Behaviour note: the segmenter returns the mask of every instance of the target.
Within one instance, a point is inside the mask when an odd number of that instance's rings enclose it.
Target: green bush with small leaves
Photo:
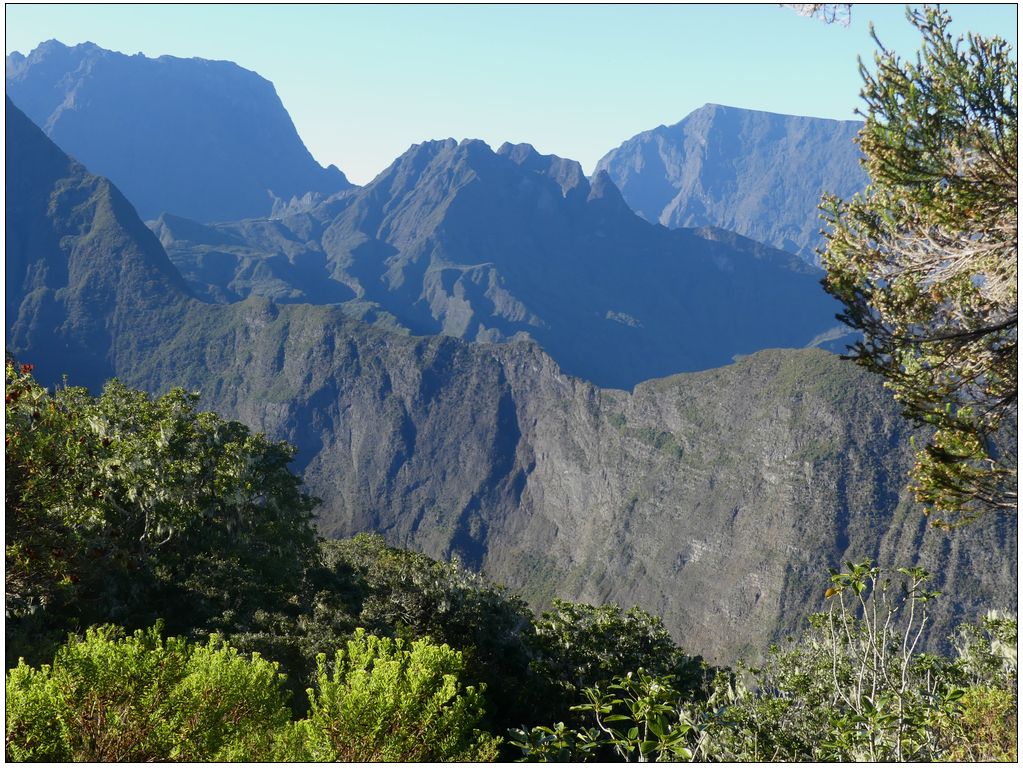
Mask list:
[[[344,649],[338,651],[331,665],[323,654],[319,658],[318,690],[310,691],[311,709],[308,718],[296,724],[289,745],[291,755],[314,761],[483,761],[496,759],[499,739],[479,731],[476,726],[483,714],[482,695],[478,689],[461,684],[462,654],[446,646],[419,639],[408,645],[400,639],[380,638],[358,630]]]
[[[276,665],[255,655],[247,659],[215,637],[203,645],[194,645],[174,636],[163,641],[157,626],[125,637],[117,627],[90,628],[83,640],[73,638],[60,648],[52,664],[35,669],[22,662],[6,675],[6,757],[13,761],[54,762],[80,761],[109,762],[272,760],[275,735],[286,726],[290,718]]]

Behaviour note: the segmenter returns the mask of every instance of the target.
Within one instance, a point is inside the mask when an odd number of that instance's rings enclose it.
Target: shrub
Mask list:
[[[741,669],[739,674],[718,672],[708,698],[683,694],[670,675],[637,672],[584,688],[581,705],[572,708],[585,715],[582,728],[544,727],[511,730],[511,742],[528,760],[583,759],[613,755],[624,758],[726,761],[849,761],[1014,760],[1016,755],[1016,619],[993,614],[977,626],[961,626],[952,659],[920,651],[918,647],[927,618],[928,603],[938,595],[925,589],[929,575],[920,568],[900,568],[893,578],[866,561],[832,572],[828,591],[829,611],[811,616],[810,627],[798,641],[772,647],[761,667]]]
[[[181,638],[160,639],[159,625],[126,638],[118,628],[107,626],[89,630],[84,639],[72,638],[60,648],[52,664],[35,669],[22,662],[8,673],[6,683],[7,711],[6,758],[16,761],[138,762],[161,760],[208,761],[270,759],[275,736],[286,726],[289,718],[276,666],[256,655],[246,659],[214,637],[206,645],[190,645]]]
[[[176,389],[156,399],[111,380],[98,398],[81,388],[64,387],[50,394],[32,378],[29,367],[6,367],[6,581],[8,667],[22,654],[35,664],[50,658],[67,633],[83,626],[111,623],[138,629],[164,616],[174,632],[230,632],[246,628],[257,609],[286,611],[301,588],[303,570],[316,551],[310,513],[317,501],[301,491],[301,480],[287,469],[295,450],[285,443],[275,443],[239,424],[196,409],[198,396]]]
[[[425,640],[414,641],[409,648],[403,641],[377,637],[359,629],[345,650],[338,650],[330,673],[325,655],[319,655],[318,691],[309,691],[311,706],[309,718],[297,724],[287,743],[290,756],[315,761],[482,761],[495,759],[499,740],[474,728],[483,714],[481,691],[458,681],[463,668],[462,655],[446,645],[437,645]]]

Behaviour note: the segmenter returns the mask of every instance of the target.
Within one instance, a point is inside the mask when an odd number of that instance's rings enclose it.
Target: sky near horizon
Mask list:
[[[639,132],[675,123],[705,103],[837,119],[855,119],[860,84],[857,55],[869,62],[876,47],[867,30],[872,20],[882,42],[908,59],[919,49],[919,35],[905,19],[904,5],[853,5],[850,26],[828,25],[775,4],[535,5],[98,5],[8,4],[5,8],[6,51],[27,54],[44,40],[55,39],[69,45],[87,41],[119,52],[230,60],[271,80],[309,150],[321,164],[336,164],[354,183],[365,184],[415,142],[449,137],[482,139],[495,148],[505,141],[530,143],[540,152],[579,160],[588,174],[601,156]],[[1017,47],[1017,7],[1013,4],[948,4],[956,32],[998,35]]]

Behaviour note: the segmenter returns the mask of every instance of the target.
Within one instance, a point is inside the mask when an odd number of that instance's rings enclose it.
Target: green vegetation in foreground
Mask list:
[[[294,451],[213,414],[196,412],[193,397],[179,390],[155,399],[111,381],[98,399],[69,386],[51,393],[36,384],[28,368],[8,362],[6,383],[7,759],[18,761],[232,761],[581,759],[814,760],[1016,759],[1016,620],[996,615],[960,630],[952,659],[919,652],[915,645],[933,598],[920,569],[902,569],[894,583],[868,562],[831,575],[830,611],[814,617],[804,638],[770,650],[763,667],[713,670],[675,645],[660,619],[641,610],[555,601],[551,610],[536,618],[521,599],[460,566],[390,547],[366,533],[345,541],[316,541],[311,523],[313,500],[286,467]]]
[[[866,561],[832,573],[828,611],[814,615],[802,639],[771,648],[763,666],[718,671],[704,698],[694,699],[681,692],[674,678],[641,669],[585,689],[581,702],[571,709],[585,719],[583,727],[569,727],[563,723],[510,731],[510,740],[531,761],[608,759],[727,762],[798,761],[1016,761],[1017,622],[993,612],[976,626],[962,626],[954,640],[956,655],[950,659],[916,650],[927,615],[927,604],[939,595],[926,589],[928,574],[920,568],[899,568],[895,578]]]
[[[72,639],[57,652],[53,665],[37,670],[22,663],[7,674],[7,759],[39,761],[202,761],[493,760],[499,740],[472,728],[482,713],[480,692],[459,682],[463,656],[449,647],[421,640],[406,648],[402,642],[357,632],[335,656],[328,674],[325,656],[318,657],[319,675],[307,718],[292,721],[278,665],[253,654],[246,658],[214,636],[206,645],[189,644],[181,638],[161,639],[158,626],[125,638],[113,627],[88,630],[84,640]]]

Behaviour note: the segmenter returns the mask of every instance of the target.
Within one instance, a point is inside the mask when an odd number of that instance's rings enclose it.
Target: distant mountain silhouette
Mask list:
[[[494,152],[482,141],[449,139],[415,145],[365,187],[329,199],[311,208],[270,221],[221,224],[203,229],[167,216],[155,225],[168,254],[202,296],[232,302],[254,293],[279,300],[324,303],[355,302],[380,309],[414,334],[443,334],[474,341],[490,342],[529,337],[538,341],[566,371],[605,386],[629,387],[646,378],[724,365],[736,356],[768,347],[801,347],[838,325],[833,316],[839,307],[818,285],[822,273],[793,256],[730,233],[710,228],[674,231],[643,221],[628,207],[606,173],[588,181],[577,162],[539,154],[530,146],[505,144]]]
[[[167,212],[203,221],[230,220],[269,215],[277,198],[285,201],[309,192],[332,193],[352,186],[335,166],[319,167],[301,141],[271,82],[233,63],[192,58],[129,56],[86,43],[70,47],[53,40],[38,45],[27,57],[15,51],[6,57],[6,94],[67,153],[116,184],[146,220]]]
[[[781,249],[796,253],[811,263],[818,263],[813,249],[820,244],[817,206],[824,191],[847,197],[867,186],[867,176],[858,163],[860,153],[852,140],[863,123],[792,116],[707,104],[672,126],[663,126],[638,134],[604,156],[596,165],[596,172],[606,171],[630,206],[649,221],[670,227],[715,226],[730,230]]]

